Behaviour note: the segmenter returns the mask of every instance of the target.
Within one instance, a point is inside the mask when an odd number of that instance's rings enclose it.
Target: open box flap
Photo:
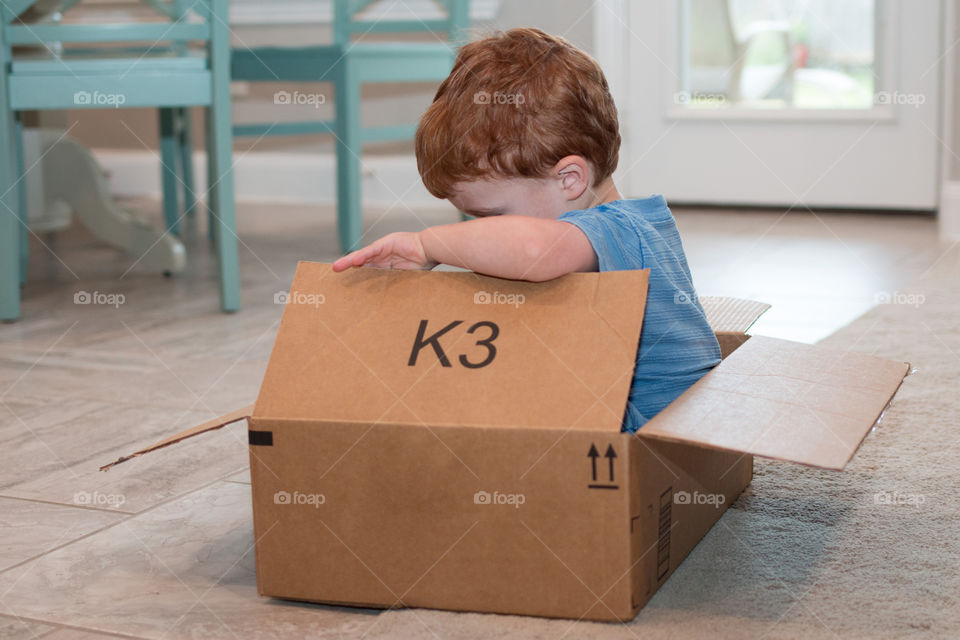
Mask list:
[[[320,420],[342,422],[499,427],[557,427],[620,431],[632,378],[646,298],[648,270],[575,274],[540,283],[503,280],[466,272],[434,272],[363,269],[334,273],[329,264],[300,262],[254,411],[255,418]]]
[[[908,371],[909,365],[855,352],[848,352],[765,337],[754,336],[641,428],[638,436],[694,444],[837,470],[843,469],[897,390]]]
[[[709,324],[716,334],[745,334],[762,314],[766,312],[772,306],[766,303],[743,299],[729,297],[711,296],[700,296],[699,300],[705,312]]]
[[[254,405],[248,405],[180,432],[130,454],[123,456],[112,462],[100,467],[100,471],[106,471],[116,465],[131,459],[195,436],[205,432],[215,430],[238,421],[249,418],[252,414]]]

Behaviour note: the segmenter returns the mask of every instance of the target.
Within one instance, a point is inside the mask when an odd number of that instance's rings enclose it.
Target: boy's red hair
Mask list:
[[[585,157],[593,169],[593,186],[610,176],[616,167],[621,140],[616,109],[602,70],[594,59],[563,39],[532,28],[517,28],[462,46],[450,74],[439,87],[433,102],[420,121],[415,140],[419,172],[427,189],[438,198],[450,198],[454,183],[486,177],[545,177],[558,161],[569,154]]]

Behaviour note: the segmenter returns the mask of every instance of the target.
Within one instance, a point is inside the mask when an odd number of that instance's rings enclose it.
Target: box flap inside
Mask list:
[[[300,262],[254,412],[256,418],[325,420],[343,422],[510,427],[553,427],[620,431],[633,372],[646,298],[648,271],[580,273],[541,283],[502,280],[465,272],[428,272],[357,269],[335,274],[328,264]]]
[[[899,387],[910,365],[868,355],[764,337],[754,336],[650,421],[638,432],[640,436],[695,444],[832,469],[843,469]]]
[[[728,333],[743,334],[755,323],[758,318],[770,308],[770,304],[749,300],[736,298],[715,296],[700,296],[699,300],[704,309],[709,324],[716,334]]]
[[[185,430],[132,453],[100,467],[100,471],[106,471],[116,465],[133,458],[170,445],[205,432],[215,430],[250,417],[255,406],[248,405]]]

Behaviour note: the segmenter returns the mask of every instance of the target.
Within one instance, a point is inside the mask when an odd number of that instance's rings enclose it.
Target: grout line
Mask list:
[[[34,637],[38,639],[47,637],[59,631],[66,630],[73,630],[93,633],[112,637],[125,638],[132,640],[147,640],[142,636],[137,636],[120,632],[108,631],[91,627],[86,627],[64,623],[57,622],[28,616],[12,615],[5,613],[0,613],[0,618],[5,618],[22,622],[28,622],[55,627]]]
[[[136,515],[137,512],[118,509],[113,509],[103,508],[86,505],[81,505],[39,498],[29,498],[21,496],[9,495],[4,493],[0,493],[0,498],[5,499],[42,504],[58,506],[66,508],[70,508],[102,513],[109,513],[125,515]]]
[[[241,471],[247,467],[241,467],[201,485],[175,495],[154,504],[140,511],[128,514],[124,512],[127,516],[105,526],[90,532],[21,561],[0,570],[0,575],[57,551],[122,524],[130,520],[135,519],[158,508],[223,481],[227,477]],[[51,503],[67,507],[61,503]]]

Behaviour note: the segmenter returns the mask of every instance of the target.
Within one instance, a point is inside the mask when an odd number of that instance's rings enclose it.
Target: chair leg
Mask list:
[[[20,258],[19,281],[20,286],[24,286],[28,277],[29,261],[29,230],[27,224],[20,225],[20,236],[19,241],[20,247],[19,260]],[[25,202],[22,197],[20,200],[21,203]],[[20,209],[25,211],[26,209]]]
[[[215,217],[215,242],[218,258],[220,277],[221,307],[225,311],[237,311],[240,307],[240,294],[238,256],[238,238],[236,232],[234,201],[234,186],[232,160],[233,144],[230,95],[229,32],[226,22],[227,16],[227,0],[211,0],[211,40],[209,46],[212,85],[211,104],[206,111],[208,178],[208,208]]]
[[[179,234],[179,223],[180,211],[178,201],[177,164],[179,160],[177,151],[178,145],[175,128],[175,109],[167,107],[159,109],[162,187],[163,209],[166,227],[172,233]]]
[[[18,211],[22,212],[21,217],[24,223],[19,225],[20,237],[20,274],[19,282],[21,286],[25,285],[27,280],[29,264],[29,222],[27,218],[28,213],[26,180],[21,179],[18,184],[17,193]],[[16,140],[15,149],[17,164],[17,176],[24,176],[25,170],[22,123],[17,122],[15,128]]]
[[[221,306],[224,311],[237,311],[240,307],[240,298],[237,236],[236,231],[233,189],[232,150],[231,124],[228,118],[218,118],[214,115],[216,108],[211,106],[208,110],[207,127],[210,132],[210,142],[208,146],[208,198],[209,214],[212,218],[220,275]]]
[[[18,177],[15,146],[17,138],[13,113],[7,105],[5,88],[6,78],[0,78],[0,320],[11,321],[18,319],[20,315],[20,266],[22,227],[19,211],[19,191],[15,183]]]
[[[358,248],[362,238],[361,155],[362,151],[360,139],[360,85],[356,78],[349,59],[340,61],[336,79],[336,136],[338,232],[341,250],[345,252]]]
[[[180,152],[180,166],[182,171],[183,189],[183,205],[187,219],[193,219],[195,215],[196,199],[194,173],[192,158],[192,134],[189,108],[182,107],[177,110],[179,123],[178,130],[178,141]]]

